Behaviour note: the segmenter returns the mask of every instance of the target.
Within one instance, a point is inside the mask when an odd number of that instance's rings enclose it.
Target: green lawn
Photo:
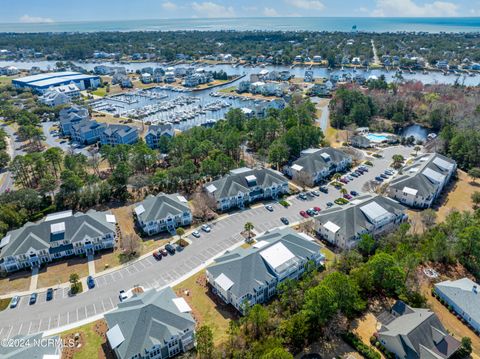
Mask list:
[[[6,309],[9,305],[11,300],[11,298],[7,298],[3,299],[0,299],[0,311],[2,311]]]
[[[12,81],[12,79],[8,77],[2,76],[0,76],[0,87],[10,85]]]
[[[104,97],[107,95],[106,88],[106,87],[101,88],[101,87],[92,92],[92,94],[97,96]]]
[[[221,89],[217,92],[227,93],[231,93],[235,91],[236,90],[236,86],[229,86],[231,87],[227,87],[223,89]]]
[[[94,327],[96,323],[95,322],[79,327],[75,328],[71,330],[61,333],[62,338],[70,334],[79,333],[84,337],[85,344],[73,355],[73,359],[90,359],[98,357],[99,349],[104,342],[103,338],[95,332]]]

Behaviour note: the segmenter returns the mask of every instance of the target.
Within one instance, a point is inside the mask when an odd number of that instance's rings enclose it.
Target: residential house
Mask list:
[[[144,84],[150,84],[153,80],[152,75],[149,73],[142,73],[141,76],[141,82]]]
[[[83,120],[71,125],[70,133],[70,137],[73,141],[78,143],[87,145],[95,143],[99,141],[104,131],[107,127],[104,123],[100,123],[94,120]]]
[[[165,72],[164,82],[167,83],[174,83],[176,81],[174,72],[166,71],[168,72]]]
[[[118,359],[166,359],[194,348],[195,321],[190,313],[191,309],[185,300],[177,297],[171,288],[167,287],[159,291],[151,289],[139,294],[135,294],[131,297],[119,303],[117,308],[105,314],[105,320],[109,329],[106,334],[108,343]]]
[[[353,200],[349,204],[342,206],[337,206],[323,210],[314,219],[314,224],[315,230],[321,238],[338,247],[344,249],[349,249],[355,247],[363,234],[369,234],[374,236],[383,234],[393,230],[400,224],[406,221],[409,218],[405,212],[405,207],[399,203],[387,197],[370,195],[363,195]]]
[[[457,352],[460,347],[461,343],[449,334],[435,313],[428,309],[410,307],[402,301],[397,301],[390,312],[385,312],[378,318],[381,323],[381,328],[376,335],[380,343],[385,347],[387,351],[394,354],[396,358],[415,359],[446,359],[450,358]]]
[[[322,56],[318,55],[314,55],[313,60],[313,62],[318,63],[320,63],[322,60]]]
[[[143,201],[137,204],[134,209],[134,214],[137,223],[144,233],[148,235],[153,235],[164,231],[175,232],[176,227],[190,225],[192,222],[192,213],[185,198],[177,193],[173,194],[162,194],[156,196],[150,195]]]
[[[250,90],[250,85],[251,85],[250,81],[241,81],[238,86],[237,88],[237,92],[240,93],[249,92]]]
[[[248,307],[266,302],[276,294],[278,285],[287,280],[297,280],[305,270],[308,262],[314,263],[317,267],[324,264],[325,258],[320,252],[321,246],[315,243],[314,239],[303,233],[299,233],[288,227],[271,229],[257,238],[257,242],[250,248],[237,248],[224,254],[215,260],[213,264],[206,269],[207,281],[213,293],[217,295],[223,302],[230,304],[243,314]]]
[[[38,99],[39,102],[47,106],[49,106],[53,107],[62,105],[70,103],[71,101],[70,97],[65,94],[58,92],[54,90],[51,90],[46,92],[41,96]]]
[[[368,138],[362,135],[356,135],[350,138],[350,142],[353,147],[360,148],[367,148],[372,147],[371,142]]]
[[[313,70],[306,70],[304,76],[304,82],[314,82],[314,74]]]
[[[172,124],[161,124],[159,125],[150,125],[147,132],[145,136],[145,141],[148,146],[153,149],[158,148],[161,137],[164,136],[171,138],[173,138],[175,133],[174,128]]]
[[[455,161],[442,155],[435,153],[431,153],[418,156],[413,163],[402,169],[402,174],[390,182],[388,192],[389,196],[408,206],[416,208],[427,208],[431,206],[436,198],[439,196],[445,187],[456,172],[457,165]]]
[[[74,105],[69,107],[61,109],[59,113],[59,124],[61,131],[64,136],[70,136],[71,132],[71,127],[75,124],[81,121],[89,119],[89,114],[88,110],[89,109]]]
[[[113,146],[121,144],[135,144],[138,140],[138,129],[135,127],[127,125],[121,125],[111,124],[106,127],[101,133],[100,138],[100,143],[103,145],[109,145]]]
[[[290,165],[285,166],[284,172],[294,180],[304,183],[305,185],[312,186],[324,180],[336,172],[342,172],[351,166],[352,158],[343,151],[329,147],[325,148],[313,148],[302,151],[301,156]]]
[[[206,184],[205,188],[208,195],[215,199],[218,210],[225,211],[237,207],[241,208],[257,200],[272,198],[277,198],[283,194],[288,193],[288,181],[280,172],[270,169],[254,169],[243,167],[237,169],[231,170],[230,173],[217,180]]]
[[[67,211],[50,214],[40,221],[35,223],[29,222],[20,228],[15,230],[9,231],[0,243],[0,269],[9,272],[19,270],[23,268],[38,267],[55,259],[75,255],[85,254],[89,255],[106,248],[112,248],[115,242],[116,234],[116,218],[111,212],[99,212],[91,210],[86,213]]]
[[[458,280],[449,280],[434,284],[434,293],[450,307],[467,323],[472,327],[477,334],[480,334],[480,285],[466,277]]]
[[[62,353],[62,347],[60,344],[60,340],[59,336],[47,337],[43,337],[43,333],[37,333],[24,336],[19,335],[11,338],[4,344],[0,345],[0,358],[5,359],[61,359]]]

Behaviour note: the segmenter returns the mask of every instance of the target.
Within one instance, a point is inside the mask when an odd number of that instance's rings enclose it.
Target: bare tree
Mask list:
[[[314,234],[315,230],[315,228],[314,219],[308,219],[310,220],[306,220],[300,223],[299,227],[301,231],[307,234]]]
[[[205,193],[206,192],[200,191],[202,192],[197,192],[194,196],[194,215],[199,218],[203,220],[208,220],[215,217],[216,204],[216,200],[212,197]]]
[[[303,171],[298,171],[294,174],[296,175],[293,177],[295,183],[302,187],[302,191],[306,191],[305,190],[306,187],[311,185],[311,178],[309,174],[307,172]]]
[[[377,182],[372,180],[365,182],[363,186],[362,187],[362,191],[365,192],[376,192],[376,191],[379,186]]]
[[[437,216],[436,212],[432,209],[430,208],[420,212],[420,214],[422,223],[424,227],[424,229],[427,229],[435,224]]]
[[[140,238],[138,235],[134,234],[125,234],[127,235],[123,235],[121,239],[120,246],[123,251],[125,255],[132,256],[136,255],[139,250],[140,246]]]

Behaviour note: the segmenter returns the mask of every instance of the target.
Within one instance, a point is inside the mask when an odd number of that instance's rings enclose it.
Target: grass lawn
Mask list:
[[[0,278],[0,294],[7,294],[9,293],[25,291],[29,289],[31,278],[31,271],[21,271],[19,272],[13,273],[4,278]]]
[[[11,78],[3,76],[0,76],[0,87],[6,86],[11,84],[12,80]]]
[[[225,306],[216,298],[209,293],[206,283],[205,274],[205,269],[174,287],[175,292],[183,297],[189,304],[192,309],[192,314],[196,320],[199,326],[204,325],[210,326],[213,332],[214,346],[218,346],[227,339],[227,331],[230,321],[236,317],[232,307]],[[188,290],[188,296],[186,293]]]
[[[50,287],[63,283],[68,282],[70,274],[74,273],[78,274],[80,278],[84,277],[88,275],[88,269],[87,258],[73,257],[66,260],[58,262],[50,263],[39,271],[38,281],[37,288],[41,288]]]
[[[235,92],[236,88],[236,86],[231,86],[229,87],[228,87],[218,90],[218,92],[225,93],[230,93]]]
[[[60,334],[61,338],[65,340],[72,339],[78,333],[80,336],[79,342],[81,347],[75,348],[64,348],[64,352],[62,354],[62,358],[83,359],[100,358],[105,357],[102,347],[102,344],[106,343],[105,335],[106,325],[103,319],[65,332]]]
[[[93,90],[92,94],[97,96],[104,97],[107,95],[106,88],[106,87],[101,87],[97,88],[94,92]]]
[[[325,264],[327,268],[330,268],[333,264],[336,257],[336,254],[329,249],[325,247],[321,250],[321,252],[324,256],[325,254],[326,262]]]
[[[3,298],[5,299],[0,299],[0,311],[2,311],[6,309],[9,305],[11,300],[11,298]]]

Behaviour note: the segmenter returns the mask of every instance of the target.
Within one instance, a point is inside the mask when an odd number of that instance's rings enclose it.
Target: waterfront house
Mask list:
[[[385,312],[378,318],[381,324],[381,328],[376,335],[378,340],[387,351],[395,355],[396,358],[415,359],[447,359],[453,357],[460,347],[460,342],[449,334],[435,313],[429,309],[419,308],[412,308],[401,301],[397,301],[392,308],[390,312]]]
[[[144,84],[150,84],[153,80],[152,75],[149,73],[142,73],[141,76],[141,82]]]
[[[254,169],[244,167],[232,170],[226,175],[219,179],[205,185],[205,189],[208,195],[216,201],[218,210],[225,211],[235,207],[242,208],[249,204],[258,200],[273,198],[275,199],[284,194],[288,193],[288,181],[280,172],[270,169],[265,168],[261,169]]]
[[[285,166],[284,172],[294,180],[302,180],[307,186],[312,186],[326,179],[334,173],[343,171],[350,167],[352,162],[352,158],[340,150],[329,147],[325,148],[313,148],[302,151],[301,156],[290,165]]]
[[[192,222],[192,213],[185,198],[177,193],[173,194],[162,194],[156,196],[150,195],[143,201],[135,205],[134,210],[134,216],[139,227],[146,235],[153,235],[164,231],[175,232],[176,227],[190,225]]]
[[[111,212],[99,212],[91,210],[86,213],[67,211],[50,214],[40,221],[35,223],[29,222],[20,228],[7,233],[0,243],[0,270],[10,272],[26,268],[38,267],[55,259],[75,255],[85,254],[89,255],[106,248],[113,248],[116,236],[116,218]]]
[[[71,132],[71,128],[74,124],[78,123],[83,120],[88,120],[89,116],[88,109],[86,108],[74,105],[66,108],[61,109],[59,113],[59,124],[61,131],[64,136],[70,136]]]
[[[138,129],[135,127],[127,125],[110,124],[101,132],[100,137],[100,144],[105,145],[115,146],[121,144],[135,144],[138,140]]]
[[[319,236],[331,244],[343,249],[349,249],[355,247],[363,234],[369,234],[375,236],[383,234],[393,230],[400,224],[406,221],[409,218],[405,212],[406,208],[398,202],[386,197],[375,195],[363,195],[342,206],[337,206],[323,210],[314,219],[314,227]]]
[[[148,146],[153,149],[158,148],[161,137],[165,136],[169,138],[173,138],[175,133],[174,128],[172,124],[161,124],[159,125],[150,125],[147,132],[145,136],[145,141]]]
[[[71,102],[71,101],[70,97],[65,94],[59,92],[54,90],[49,90],[41,96],[38,99],[39,102],[47,106],[53,107],[67,104]]]
[[[480,285],[466,277],[458,280],[449,280],[434,284],[434,292],[438,297],[439,299],[444,301],[448,307],[451,307],[468,325],[472,327],[477,334],[480,334]]]
[[[409,165],[402,169],[402,174],[390,182],[388,192],[389,196],[408,206],[415,208],[427,208],[431,206],[435,200],[441,194],[445,187],[456,172],[457,165],[455,161],[442,155],[435,153],[430,153],[419,156]]]
[[[307,263],[311,262],[318,267],[324,264],[325,258],[320,252],[321,246],[315,243],[314,239],[303,233],[299,233],[288,227],[273,229],[256,238],[256,242],[252,247],[246,248],[240,247],[227,252],[215,260],[213,264],[206,269],[207,281],[212,291],[216,295],[224,302],[231,305],[243,314],[246,308],[258,304],[265,303],[276,294],[278,285],[287,280],[297,280],[305,270]]]
[[[138,359],[142,358],[157,359],[166,359],[194,348],[195,321],[190,313],[191,309],[185,299],[177,297],[169,286],[159,291],[151,289],[133,296],[119,303],[116,309],[105,314],[105,320],[109,329],[106,334],[108,343],[118,359]]]

